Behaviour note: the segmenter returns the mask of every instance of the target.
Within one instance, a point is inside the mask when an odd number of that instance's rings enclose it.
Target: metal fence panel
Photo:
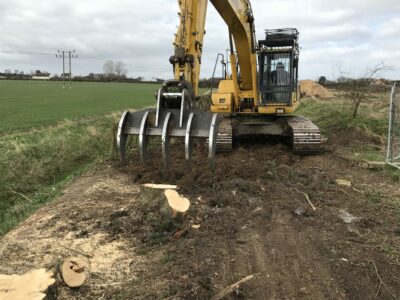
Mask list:
[[[392,89],[390,101],[389,122],[388,140],[387,157],[387,163],[391,165],[400,169],[400,82],[395,82]]]

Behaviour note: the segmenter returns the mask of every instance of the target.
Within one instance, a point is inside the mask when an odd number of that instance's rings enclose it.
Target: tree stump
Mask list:
[[[61,267],[61,271],[62,277],[64,281],[68,286],[72,288],[79,287],[83,284],[86,278],[85,272],[84,272],[87,265],[86,261],[81,258],[77,257],[70,257],[66,259],[65,259]]]

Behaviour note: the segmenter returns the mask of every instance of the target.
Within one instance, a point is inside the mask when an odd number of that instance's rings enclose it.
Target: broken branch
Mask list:
[[[32,202],[32,199],[31,199],[23,194],[15,191],[13,189],[9,188],[9,190],[13,193],[22,197],[30,202]]]
[[[154,184],[148,183],[150,184],[143,184],[144,187],[149,188],[156,189],[160,189],[167,190],[165,189],[176,190],[177,188],[177,186],[176,185],[160,184]]]
[[[255,276],[254,274],[246,277],[227,287],[219,293],[211,298],[211,300],[218,300],[222,299],[231,293],[241,285],[241,284],[253,279]]]
[[[295,190],[299,193],[304,195],[305,198],[311,207],[313,211],[314,211],[318,210],[316,208],[310,199],[309,195],[307,193],[299,191],[297,188]]]
[[[375,270],[376,275],[378,278],[380,283],[375,297],[377,297],[379,294],[381,287],[382,285],[394,300],[398,300],[397,296],[390,291],[380,276],[378,272],[377,266],[376,265],[374,261],[372,262]]]

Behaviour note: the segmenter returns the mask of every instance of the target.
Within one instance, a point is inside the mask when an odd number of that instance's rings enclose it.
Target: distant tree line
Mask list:
[[[219,83],[222,79],[223,78],[204,78],[199,80],[199,87],[202,88],[212,88],[210,87],[217,88],[219,84]]]
[[[35,76],[40,77],[46,77],[50,76],[50,72],[42,71],[38,70],[32,71],[28,74],[24,73],[24,71],[22,71],[16,70],[12,71],[9,69],[7,69],[3,71],[5,72],[0,72],[0,79],[17,80],[27,80],[31,79]]]
[[[329,80],[324,76],[322,76],[316,81],[321,85],[327,88],[331,89],[344,90],[342,91],[348,90],[356,86],[368,86],[368,89],[372,92],[382,92],[389,91],[393,85],[393,81],[383,78],[371,78],[367,77],[359,78],[353,78],[345,76],[341,76],[334,80]]]

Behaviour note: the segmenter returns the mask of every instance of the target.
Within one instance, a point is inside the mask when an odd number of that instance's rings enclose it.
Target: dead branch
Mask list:
[[[376,265],[374,261],[372,262],[377,276],[379,280],[379,284],[378,289],[376,293],[375,298],[379,295],[381,288],[382,285],[394,300],[398,300],[397,296],[390,291],[380,276],[378,272],[377,266]]]
[[[8,189],[13,193],[22,197],[30,202],[32,202],[32,199],[29,198],[21,193],[15,191],[10,188]]]
[[[114,283],[98,284],[90,284],[86,286],[95,287],[99,287],[114,286],[124,284],[124,282],[114,282]]]
[[[219,293],[212,297],[211,300],[218,300],[222,299],[227,296],[240,286],[241,284],[253,279],[255,276],[255,274],[254,274],[246,277],[227,287]]]
[[[146,188],[157,189],[168,190],[166,189],[175,190],[177,189],[177,187],[176,185],[162,184],[155,184],[147,183],[149,184],[144,184],[142,185]]]
[[[295,189],[298,193],[303,194],[305,198],[311,207],[313,211],[316,211],[317,210],[315,206],[310,199],[309,195],[307,193],[299,191],[296,187]]]
[[[77,249],[69,248],[71,247],[66,247],[66,249],[71,250],[69,251],[75,252],[75,253],[83,256],[89,258],[93,258],[93,255],[87,253]]]

